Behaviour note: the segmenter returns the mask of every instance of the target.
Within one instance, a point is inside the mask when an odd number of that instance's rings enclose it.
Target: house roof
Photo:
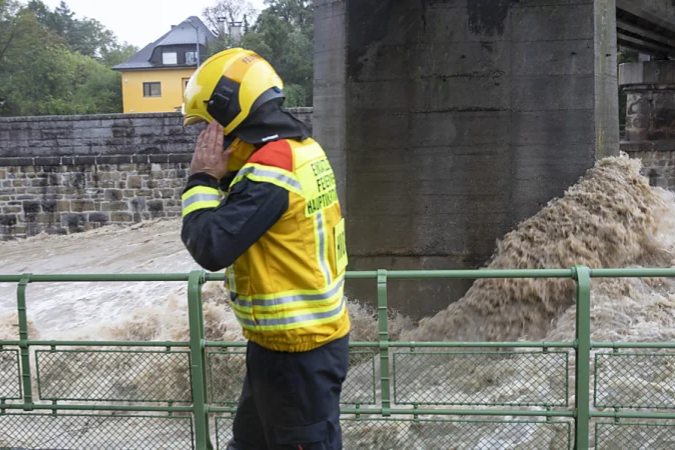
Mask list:
[[[154,42],[147,45],[125,62],[111,68],[114,70],[139,69],[160,67],[164,66],[151,63],[151,58],[155,49],[161,46],[188,45],[195,45],[197,41],[197,34],[194,27],[199,28],[199,43],[204,46],[209,42],[217,38],[206,25],[197,16],[191,16],[173,28]]]

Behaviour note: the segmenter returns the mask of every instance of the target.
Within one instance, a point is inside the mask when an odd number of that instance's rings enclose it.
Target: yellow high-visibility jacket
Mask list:
[[[294,352],[308,351],[346,335],[350,329],[350,322],[343,294],[344,278],[347,261],[345,241],[345,228],[337,195],[335,177],[331,166],[321,146],[311,138],[303,141],[281,140],[268,144],[253,154],[231,183],[230,189],[245,178],[255,182],[267,182],[283,188],[289,192],[288,208],[281,218],[256,242],[226,270],[226,281],[231,293],[231,305],[247,339],[272,350]]]

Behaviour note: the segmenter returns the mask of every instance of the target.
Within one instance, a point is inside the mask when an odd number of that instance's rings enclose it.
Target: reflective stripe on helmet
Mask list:
[[[182,216],[184,217],[193,212],[200,209],[214,208],[220,205],[220,192],[216,189],[204,186],[197,186],[185,192],[182,196]]]

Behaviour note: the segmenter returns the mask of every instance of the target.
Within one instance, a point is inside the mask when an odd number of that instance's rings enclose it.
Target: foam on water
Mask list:
[[[579,263],[595,267],[672,267],[675,256],[675,199],[672,193],[650,187],[647,179],[640,175],[640,162],[623,156],[603,159],[560,199],[554,200],[533,217],[525,220],[499,242],[488,269],[567,268]],[[79,284],[31,285],[27,294],[32,338],[55,339],[188,341],[188,328],[185,283],[87,283]],[[570,341],[574,339],[575,316],[573,283],[568,280],[478,280],[461,300],[415,326],[406,318],[392,315],[392,338],[409,341],[460,340],[525,340]],[[179,239],[180,221],[159,221],[125,229],[111,228],[65,237],[41,237],[0,244],[0,263],[3,273],[46,273],[185,272],[197,268]],[[661,279],[592,280],[592,338],[596,341],[672,341],[675,337],[675,282]],[[207,340],[243,341],[240,329],[227,303],[227,292],[217,283],[209,283],[203,291]],[[0,284],[0,339],[18,339],[15,306],[16,285]],[[377,341],[377,325],[373,309],[354,303],[349,305],[353,326],[352,340]],[[381,426],[359,434],[359,448],[398,448],[405,439],[406,428],[399,426],[398,431],[384,434]],[[434,389],[459,389],[446,374],[462,375],[451,367],[441,366],[427,372],[420,367],[425,376],[436,373],[440,377]],[[503,371],[498,379],[506,391],[528,396],[522,387],[522,374]],[[483,441],[466,442],[466,448],[487,448]],[[537,436],[524,435],[507,437],[525,443]],[[545,382],[548,375],[542,371],[535,376]],[[364,384],[373,379],[365,376]]]
[[[497,250],[488,269],[526,269],[567,268],[577,264],[585,264],[593,268],[624,267],[651,256],[654,263],[662,264],[661,253],[665,250],[658,240],[673,221],[672,197],[650,187],[646,178],[640,175],[640,162],[623,156],[603,159],[577,184],[568,190],[563,198],[552,201],[536,215],[524,221],[498,243]],[[535,340],[543,338],[557,318],[574,304],[574,283],[570,280],[487,279],[476,281],[463,298],[433,317],[422,320],[417,328],[403,338],[416,341],[465,340],[509,341],[525,338]]]

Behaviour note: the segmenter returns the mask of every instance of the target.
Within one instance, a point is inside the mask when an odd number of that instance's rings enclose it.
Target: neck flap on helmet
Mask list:
[[[283,98],[275,98],[262,105],[236,128],[231,134],[250,144],[258,145],[282,139],[296,139],[301,141],[307,139],[310,135],[309,131],[304,124],[287,110],[282,108]]]

